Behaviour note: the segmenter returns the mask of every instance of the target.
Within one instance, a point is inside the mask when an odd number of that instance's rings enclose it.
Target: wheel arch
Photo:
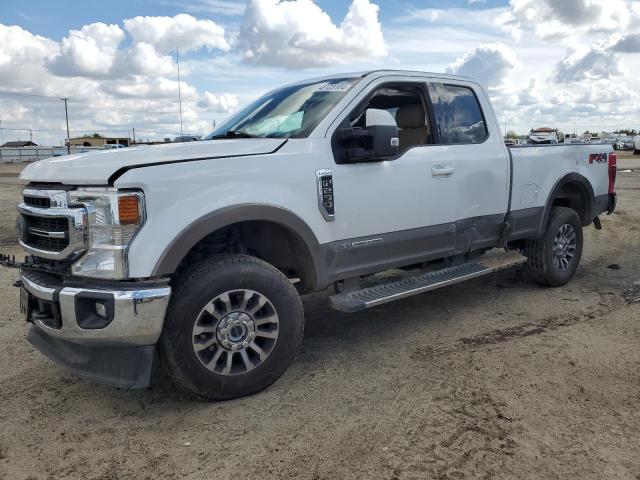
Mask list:
[[[574,209],[580,217],[583,226],[589,225],[593,220],[593,209],[595,202],[595,196],[594,191],[588,179],[579,173],[573,172],[564,176],[556,182],[545,204],[544,211],[538,226],[538,238],[543,236],[548,222],[551,211],[555,206],[565,206]]]
[[[295,256],[294,260],[300,265],[300,276],[304,275],[306,290],[313,290],[324,283],[324,277],[319,260],[319,242],[309,225],[297,215],[289,210],[278,206],[263,204],[243,204],[223,208],[210,213],[193,222],[181,231],[166,248],[156,264],[153,272],[153,276],[169,276],[175,274],[196,248],[217,233],[236,228],[260,227],[269,229],[279,239],[287,238],[292,243],[280,242],[278,248],[285,248],[293,245],[293,251],[288,250],[285,254]]]

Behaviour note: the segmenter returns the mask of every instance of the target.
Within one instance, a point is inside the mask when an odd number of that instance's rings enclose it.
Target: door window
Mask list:
[[[351,127],[366,127],[376,125],[394,125],[398,127],[399,148],[398,152],[401,153],[412,147],[432,143],[432,136],[421,88],[417,86],[386,86],[376,90],[364,108],[357,111],[351,121]]]
[[[483,142],[488,134],[485,121],[477,97],[471,88],[461,86],[438,84],[430,84],[429,90],[438,132],[439,143],[450,144],[479,143]]]

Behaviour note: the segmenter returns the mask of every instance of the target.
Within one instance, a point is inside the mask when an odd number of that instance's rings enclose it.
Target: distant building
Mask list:
[[[103,147],[107,145],[121,145],[125,147],[129,146],[131,142],[131,139],[127,137],[114,137],[92,136],[83,136],[79,137],[71,138],[69,142],[71,146],[96,147]]]
[[[0,146],[5,147],[14,147],[12,148],[21,147],[33,147],[37,146],[37,144],[31,141],[9,141]]]

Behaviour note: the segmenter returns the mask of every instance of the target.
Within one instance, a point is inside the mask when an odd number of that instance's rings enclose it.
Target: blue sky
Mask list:
[[[636,107],[640,85],[634,73],[640,66],[640,3],[624,0],[520,0],[516,2],[481,0],[288,0],[137,0],[100,2],[3,0],[0,16],[0,91],[31,93],[52,98],[0,95],[0,117],[3,139],[25,136],[19,128],[37,129],[39,142],[60,143],[62,127],[58,102],[59,96],[71,96],[72,128],[79,131],[120,132],[135,128],[156,139],[177,133],[177,82],[174,47],[180,47],[185,130],[205,134],[214,120],[218,122],[260,94],[280,84],[322,74],[382,68],[413,69],[464,74],[479,79],[489,91],[501,122],[522,133],[545,124],[568,130],[575,124],[581,129],[600,130],[640,126],[640,112]]]
[[[31,0],[27,3],[17,0],[3,0],[3,12],[0,16],[0,21],[5,24],[22,26],[31,32],[59,40],[66,36],[69,30],[92,22],[119,23],[122,19],[140,15],[171,16],[190,10],[196,10],[199,16],[223,22],[232,16],[198,8],[198,2],[192,2],[145,0],[118,0],[91,2],[77,0],[73,1],[63,0],[55,2],[44,0]],[[488,0],[469,4],[468,0],[426,0],[422,1],[398,0],[379,1],[380,17],[383,23],[400,15],[411,8],[430,8],[447,9],[452,8],[485,9],[508,5],[507,1]],[[337,21],[343,17],[349,5],[343,0],[318,0],[314,2]],[[242,5],[243,1],[239,0],[235,3]],[[190,9],[188,3],[193,4]]]

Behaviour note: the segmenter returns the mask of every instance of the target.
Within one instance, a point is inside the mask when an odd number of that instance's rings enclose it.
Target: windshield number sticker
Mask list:
[[[325,84],[318,86],[315,90],[315,92],[344,92],[350,89],[352,84],[345,82],[340,83],[332,84]]]

